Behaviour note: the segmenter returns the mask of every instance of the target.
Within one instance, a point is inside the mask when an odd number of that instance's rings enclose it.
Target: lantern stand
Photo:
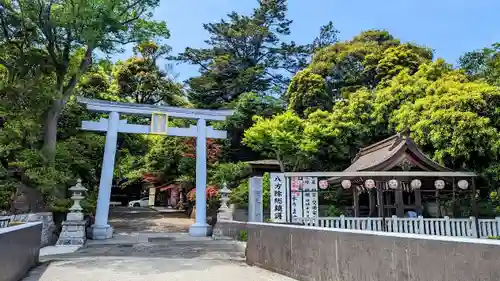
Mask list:
[[[80,204],[80,201],[86,197],[82,194],[88,190],[81,184],[82,180],[78,179],[77,184],[69,189],[73,194],[71,198],[73,200],[73,204],[71,207],[66,219],[62,224],[62,230],[57,242],[56,241],[56,246],[75,246],[78,248],[82,247],[86,241],[86,221],[84,220],[83,209]]]

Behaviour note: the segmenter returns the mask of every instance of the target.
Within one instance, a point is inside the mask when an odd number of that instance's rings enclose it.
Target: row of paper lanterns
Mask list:
[[[422,183],[419,179],[415,179],[410,182],[410,187],[413,189],[420,189],[422,185]],[[397,189],[399,185],[399,181],[395,179],[393,179],[388,181],[388,187],[392,189]],[[442,180],[436,180],[434,183],[435,188],[439,190],[443,189],[445,186],[445,182]],[[375,187],[375,181],[371,179],[369,179],[365,181],[364,185],[367,189],[371,189]],[[468,188],[469,183],[465,180],[460,180],[457,184],[459,188],[464,190]],[[350,180],[342,180],[341,185],[344,189],[348,189],[350,188],[352,184]],[[321,186],[321,181],[320,183],[320,188]]]

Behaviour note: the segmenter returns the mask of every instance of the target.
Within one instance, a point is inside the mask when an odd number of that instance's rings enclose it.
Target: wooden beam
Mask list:
[[[357,172],[286,172],[283,174],[287,177],[293,177],[291,176],[301,177],[331,177],[340,178],[344,177],[349,178],[363,177],[365,178],[369,177],[378,178],[382,177],[387,178],[392,178],[403,177],[407,178],[430,177],[476,177],[477,175],[471,172],[443,172],[421,171],[361,171]]]

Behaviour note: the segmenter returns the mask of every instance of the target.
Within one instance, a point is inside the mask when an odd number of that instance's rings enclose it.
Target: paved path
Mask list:
[[[118,214],[114,213],[111,222],[121,222],[115,225],[118,233],[114,238],[106,241],[95,241],[89,240],[87,247],[74,253],[60,255],[46,256],[42,258],[42,265],[33,270],[23,281],[107,281],[162,280],[175,281],[179,280],[202,281],[292,281],[292,279],[255,267],[250,267],[244,263],[244,250],[245,244],[237,241],[213,240],[209,238],[193,238],[184,232],[154,232],[153,229],[165,227],[171,230],[183,229],[186,220],[179,215],[169,215],[163,218],[154,213],[149,216],[143,213],[137,214]],[[139,224],[150,226],[144,230]],[[127,221],[124,217],[132,218]]]

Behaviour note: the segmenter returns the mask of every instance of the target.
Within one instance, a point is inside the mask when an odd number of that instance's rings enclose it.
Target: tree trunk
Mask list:
[[[282,161],[279,153],[276,153],[276,156],[279,163],[281,172],[284,173],[285,171],[285,167],[283,161]]]
[[[58,122],[62,109],[61,100],[55,100],[52,104],[51,108],[48,112],[44,124],[44,140],[42,149],[42,153],[46,159],[48,161],[52,163],[55,159],[56,148],[57,138],[57,128]]]

